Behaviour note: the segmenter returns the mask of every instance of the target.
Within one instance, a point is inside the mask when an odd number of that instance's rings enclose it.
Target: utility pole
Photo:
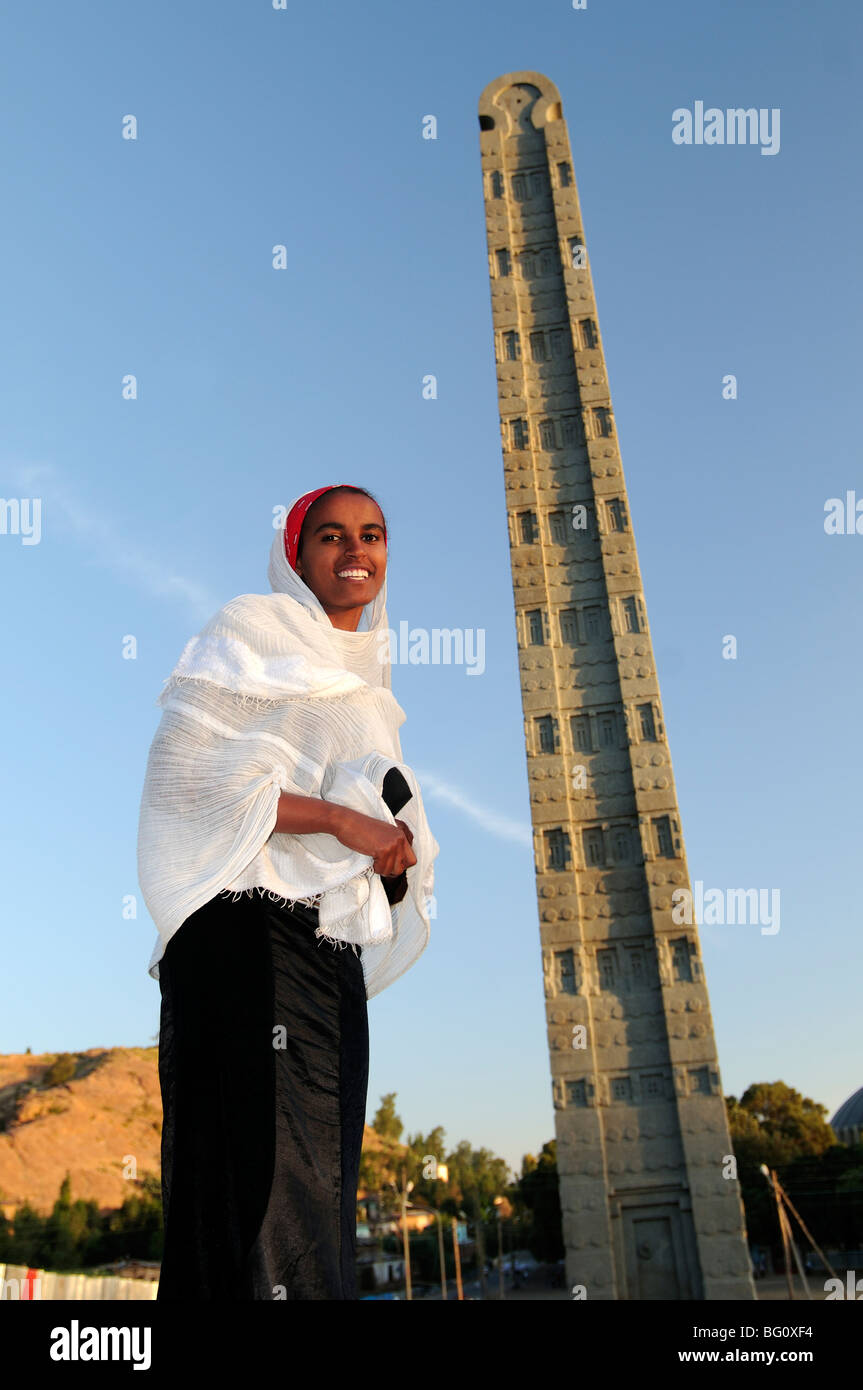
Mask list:
[[[830,1264],[826,1256],[815,1241],[806,1225],[794,1206],[775,1173],[774,1180],[780,1195],[785,1205],[789,1208],[815,1252],[832,1277],[837,1278],[836,1272]]]
[[[773,1190],[779,1212],[780,1227],[787,1258],[786,1231],[787,1227],[787,1240],[791,1243],[795,1260],[808,1299],[812,1297],[799,1254],[791,1233],[791,1224],[785,1209],[789,1210],[794,1217],[813,1250],[832,1277],[837,1278],[836,1273],[821,1248],[817,1243],[783,1187],[775,1171],[762,1164],[759,1169],[766,1177]],[[789,1295],[793,1299],[793,1290]]]
[[[447,1301],[447,1289],[445,1269],[445,1256],[441,1215],[439,1208],[436,1212],[439,1253],[441,1288],[442,1301]]]
[[[478,1190],[474,1190],[473,1203],[475,1215],[477,1259],[481,1292],[481,1297],[484,1302],[487,1298],[488,1292],[486,1274],[486,1252],[483,1225],[484,1219]]]
[[[505,1299],[504,1263],[503,1256],[503,1229],[501,1212],[502,1198],[499,1196],[493,1199],[496,1210],[497,1222],[498,1244],[499,1286],[499,1297],[501,1300]]]
[[[437,1220],[442,1300],[447,1302],[447,1289],[445,1269],[445,1257],[442,1224],[440,1209],[440,1199],[438,1190]],[[436,1163],[435,1170],[436,1180],[444,1182],[448,1182],[448,1167],[444,1164]]]
[[[458,1301],[462,1301],[464,1297],[461,1270],[460,1255],[458,1241],[458,1217],[453,1217],[452,1232]]]
[[[408,1193],[413,1187],[413,1182],[406,1182],[406,1170],[403,1164],[401,1172],[402,1176],[402,1223],[406,1286],[406,1301],[412,1301],[412,1292],[410,1254],[409,1234],[407,1222],[407,1199]]]
[[[794,1240],[789,1219],[783,1208],[783,1215],[788,1228],[788,1234],[798,1272],[807,1298],[811,1300],[812,1296],[806,1277],[804,1267],[796,1244]]]
[[[786,1215],[778,1195],[775,1191],[778,1215],[783,1244],[784,1262],[789,1294],[789,1299],[793,1301],[795,1297],[793,1289],[793,1274],[791,1264],[791,1235]]]
[[[794,1242],[789,1219],[783,1204],[784,1191],[774,1171],[762,1164],[759,1170],[765,1175],[772,1190],[776,1204],[781,1236],[783,1243],[783,1252],[789,1300],[794,1301],[793,1278],[791,1263],[791,1250],[807,1297],[812,1298],[804,1273],[797,1248]]]

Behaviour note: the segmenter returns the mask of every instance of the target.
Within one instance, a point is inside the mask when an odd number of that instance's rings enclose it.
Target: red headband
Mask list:
[[[292,568],[296,569],[296,561],[300,535],[306,514],[310,507],[320,496],[329,491],[337,488],[352,485],[334,484],[321,487],[304,494],[292,507],[287,517],[284,532],[284,544],[285,552],[288,562]],[[384,540],[386,544],[386,527],[384,523]]]

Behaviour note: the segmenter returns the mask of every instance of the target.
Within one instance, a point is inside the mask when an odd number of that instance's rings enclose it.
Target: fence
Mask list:
[[[155,1300],[159,1281],[126,1278],[115,1275],[93,1276],[57,1273],[23,1266],[0,1263],[0,1300]]]

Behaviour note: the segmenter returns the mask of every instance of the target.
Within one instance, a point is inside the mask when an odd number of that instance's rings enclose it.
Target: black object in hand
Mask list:
[[[396,767],[392,767],[387,772],[383,780],[381,796],[390,811],[395,816],[412,796],[409,785],[400,770]]]
[[[382,784],[382,798],[393,816],[397,814],[411,798],[412,794],[409,785],[403,775],[397,767],[392,767],[387,771]],[[382,877],[381,881],[389,902],[391,906],[403,900],[407,890],[406,870],[399,875],[389,878]]]

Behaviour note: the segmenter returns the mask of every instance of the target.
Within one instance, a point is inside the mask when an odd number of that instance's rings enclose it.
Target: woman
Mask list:
[[[398,729],[406,716],[391,693],[386,593],[387,539],[384,514],[368,492],[352,485],[328,485],[297,498],[273,541],[268,574],[273,593],[241,595],[224,606],[186,646],[159,699],[163,714],[149,753],[141,805],[138,847],[139,880],[159,935],[148,970],[161,986],[159,1068],[163,1102],[162,1185],[165,1242],[158,1299],[355,1299],[356,1198],[368,1079],[368,1001],[411,966],[427,944],[436,842],[429,830],[416,777],[402,761]]]

